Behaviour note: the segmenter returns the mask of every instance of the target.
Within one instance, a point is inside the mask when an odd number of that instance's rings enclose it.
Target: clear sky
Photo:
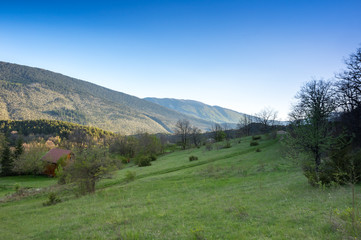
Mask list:
[[[315,78],[330,79],[344,67],[343,60],[361,45],[361,0],[237,0],[202,1],[192,0],[103,1],[21,1],[13,0],[0,2],[0,61],[8,62],[43,68],[87,81],[138,97],[148,97],[192,99],[246,113],[253,114],[268,106],[278,110],[281,118],[285,121],[295,95],[303,83]]]

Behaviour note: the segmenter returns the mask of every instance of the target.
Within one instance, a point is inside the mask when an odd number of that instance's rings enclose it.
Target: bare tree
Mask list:
[[[351,54],[349,58],[345,62],[347,69],[341,73],[336,76],[339,80],[337,84],[341,102],[340,103],[344,110],[350,112],[361,106],[361,48],[358,48],[354,54]]]
[[[191,130],[191,137],[193,141],[193,144],[197,147],[199,147],[201,143],[201,131],[198,127],[194,126],[193,126]]]
[[[253,117],[252,117],[248,115],[244,115],[244,117],[239,120],[238,127],[241,136],[242,135],[249,136],[250,134],[251,128],[253,121]]]
[[[185,119],[181,120],[178,120],[178,123],[177,121],[176,126],[175,133],[181,137],[181,145],[183,150],[186,149],[187,146],[189,142],[189,136],[191,132],[191,126],[189,120]]]
[[[278,112],[275,110],[269,107],[266,107],[259,112],[255,114],[258,120],[258,122],[262,124],[264,129],[266,132],[274,125],[278,115]]]
[[[354,135],[353,141],[353,145],[356,146],[361,147],[361,48],[358,48],[356,53],[350,55],[350,56],[345,62],[346,66],[346,70],[336,76],[340,80],[337,82],[338,102],[339,106],[343,112],[340,119],[350,134]]]

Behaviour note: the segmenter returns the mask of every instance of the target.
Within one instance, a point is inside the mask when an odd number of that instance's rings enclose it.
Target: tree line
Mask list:
[[[89,135],[94,137],[98,137],[114,135],[112,132],[107,131],[94,127],[86,126],[72,123],[63,121],[53,120],[24,120],[20,121],[16,120],[0,120],[0,131],[8,135],[13,131],[15,131],[22,135],[27,136],[31,134],[34,135],[46,135],[59,136],[62,138],[67,138],[72,131],[79,129],[85,132]]]

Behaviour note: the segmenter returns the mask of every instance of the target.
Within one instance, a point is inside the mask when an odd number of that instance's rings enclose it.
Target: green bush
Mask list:
[[[130,182],[135,180],[136,176],[136,172],[134,171],[127,171],[125,177],[126,182]]]
[[[256,152],[261,152],[261,150],[262,149],[258,148],[257,147]]]
[[[197,156],[193,156],[193,155],[189,157],[189,161],[194,161],[198,160],[198,157]]]
[[[252,140],[260,140],[261,138],[261,136],[252,136]]]
[[[60,164],[55,170],[55,175],[58,179],[58,184],[62,185],[65,184],[66,184],[67,180],[67,172],[65,172],[63,167]]]
[[[60,202],[61,202],[61,200],[56,193],[52,192],[48,195],[48,201],[44,202],[43,205],[43,206],[47,206],[54,205]]]
[[[250,146],[257,146],[260,144],[256,141],[251,141],[250,144]]]
[[[149,156],[151,161],[156,161],[157,160],[157,156],[154,154],[152,154]]]
[[[139,157],[138,157],[137,161],[137,165],[140,167],[151,166],[151,158],[148,156],[143,155]]]
[[[277,131],[273,131],[268,135],[268,139],[276,139],[277,137]]]
[[[232,146],[230,142],[228,141],[227,141],[224,147],[225,148],[231,148]]]
[[[214,138],[216,142],[220,142],[224,140],[226,137],[226,133],[223,131],[217,131],[215,132],[215,136]]]
[[[21,188],[21,187],[19,183],[15,183],[14,185],[14,189],[17,194],[20,190]]]
[[[339,143],[341,146],[335,145],[333,149],[328,152],[329,156],[323,158],[320,165],[316,167],[315,161],[313,156],[311,155],[307,158],[303,159],[302,164],[302,169],[305,176],[308,180],[309,184],[313,186],[331,186],[335,184],[338,185],[343,185],[351,183],[355,184],[361,181],[361,150],[355,151],[351,148],[351,145],[343,145]]]
[[[207,142],[205,146],[206,150],[211,151],[213,148],[213,144],[209,142]]]
[[[122,156],[121,159],[120,158],[122,164],[128,164],[130,162],[129,158]]]

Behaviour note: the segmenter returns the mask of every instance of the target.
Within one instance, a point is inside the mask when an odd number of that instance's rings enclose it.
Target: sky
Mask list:
[[[361,46],[361,0],[221,0],[217,1],[193,0],[101,1],[13,1],[1,1],[0,14],[0,61],[15,63],[49,70],[97,84],[118,91],[142,98],[147,97],[190,99],[227,108],[249,114],[254,114],[267,107],[278,111],[280,120],[286,120],[295,96],[304,83],[313,79],[333,79],[336,74],[345,68],[344,60]]]

